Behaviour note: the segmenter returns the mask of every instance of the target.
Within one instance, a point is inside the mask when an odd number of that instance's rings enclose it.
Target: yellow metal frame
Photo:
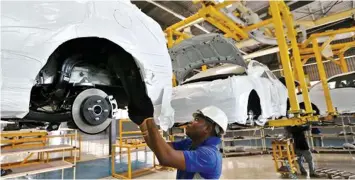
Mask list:
[[[141,136],[142,134],[142,132],[140,131],[124,131],[123,128],[123,123],[132,123],[132,121],[128,119],[122,119],[120,120],[119,121],[118,127],[119,129],[118,146],[119,147],[123,147],[125,144],[123,140],[124,139],[123,135],[133,135],[135,134]],[[121,154],[122,152],[122,148],[120,148],[119,153]],[[141,147],[140,145],[139,147],[136,148],[138,148]],[[141,146],[143,147],[147,147],[145,146]],[[142,138],[143,140],[143,135]],[[161,132],[162,134],[162,131]]]
[[[119,131],[118,144],[117,146],[119,147],[122,146],[122,147],[125,146],[125,142],[122,140],[124,139],[123,135],[133,135],[135,134],[141,136],[143,140],[142,132],[140,131],[124,131],[123,128],[123,123],[132,123],[132,121],[128,119],[120,119],[119,122],[118,127]],[[163,131],[161,130],[158,131],[161,133],[162,137],[163,135]],[[121,147],[119,152],[121,154],[122,150]],[[142,147],[146,147],[148,146],[144,146]],[[137,147],[138,148],[141,146]]]
[[[346,43],[334,44],[330,44],[335,36],[342,33],[355,32],[355,27],[313,34],[302,44],[298,44],[296,38],[297,32],[295,28],[295,24],[303,24],[308,23],[307,28],[310,22],[295,22],[288,6],[282,1],[278,1],[270,0],[270,5],[269,12],[272,17],[259,23],[244,27],[233,22],[230,18],[219,12],[220,9],[234,3],[234,1],[225,1],[222,3],[215,3],[207,1],[195,1],[202,4],[202,8],[195,14],[169,27],[165,31],[167,38],[169,48],[185,39],[189,38],[190,36],[181,32],[181,30],[198,22],[207,21],[225,33],[225,36],[232,38],[237,41],[249,39],[247,33],[253,29],[274,27],[272,33],[269,28],[265,32],[267,35],[276,37],[280,51],[280,59],[286,81],[290,105],[290,109],[289,113],[294,117],[289,119],[273,120],[269,121],[269,126],[287,126],[293,124],[303,124],[312,121],[317,121],[319,117],[313,115],[314,111],[312,107],[308,92],[308,84],[303,69],[303,65],[311,58],[316,57],[317,65],[321,79],[327,104],[327,108],[328,116],[338,115],[332,104],[328,87],[326,84],[326,75],[322,61],[321,52],[326,46],[330,46],[334,54],[339,56],[339,60],[329,59],[338,64],[343,72],[347,72],[348,70],[344,54],[348,49],[355,46],[355,41]],[[295,78],[299,81],[305,107],[305,111],[300,109],[296,94],[296,89],[294,83]],[[325,19],[336,19],[345,14],[349,16],[349,12],[347,11],[324,18]],[[317,44],[317,38],[329,36],[329,39],[320,46]],[[325,22],[322,19],[316,22],[314,21],[312,27]],[[293,56],[291,59],[288,52],[291,47]],[[173,77],[173,86],[177,86],[176,81]],[[202,71],[206,70],[206,66],[202,66]],[[308,47],[311,43],[316,45]],[[292,43],[287,44],[288,40]]]
[[[226,1],[223,3],[216,4],[212,3],[202,3],[203,7],[195,14],[167,28],[165,31],[167,35],[168,43],[168,47],[170,48],[177,43],[174,39],[173,35],[176,35],[179,40],[186,38],[187,36],[182,37],[183,33],[173,33],[190,25],[191,25],[199,19],[206,20],[224,32],[227,37],[230,37],[238,41],[249,38],[247,32],[257,28],[263,27],[270,24],[273,24],[275,29],[275,33],[280,49],[280,57],[286,80],[286,84],[290,101],[291,108],[290,113],[294,114],[294,116],[298,118],[301,114],[312,115],[313,111],[310,101],[304,73],[299,49],[296,38],[296,31],[294,28],[293,18],[286,4],[281,1],[274,1],[270,0],[270,10],[272,18],[250,26],[244,27],[239,26],[226,16],[218,11],[219,9],[224,7],[233,3],[233,1]],[[296,74],[300,83],[304,100],[306,112],[302,112],[299,107],[299,104],[297,100],[294,82],[294,74]],[[292,71],[290,58],[288,52],[289,47],[286,39],[284,36],[285,32],[283,21],[287,28],[287,36],[291,43],[291,47],[295,56],[293,61],[295,73]],[[172,84],[176,85],[174,79]],[[204,66],[202,70],[206,69]]]
[[[297,172],[297,168],[296,164],[297,157],[296,157],[294,149],[293,144],[291,141],[291,139],[286,139],[282,140],[274,140],[272,143],[272,154],[274,162],[275,168],[277,172],[282,174],[295,173]],[[279,169],[283,166],[285,166],[287,165],[289,166],[291,170],[290,172],[282,171]],[[287,164],[284,162],[287,161]]]
[[[245,30],[241,27],[233,22],[232,20],[222,13],[219,10],[235,2],[233,1],[227,1],[220,3],[214,4],[216,3],[207,3],[203,1],[198,1],[202,4],[202,8],[198,12],[175,24],[167,28],[166,28],[165,32],[167,36],[168,48],[170,48],[177,44],[183,40],[189,38],[190,36],[186,34],[178,31],[182,29],[192,25],[200,21],[206,21],[210,23],[216,27],[224,32],[227,36],[232,38],[238,41],[249,38],[247,32],[256,26],[248,26]],[[261,22],[260,25],[268,24],[266,20],[266,22]]]
[[[74,137],[75,139],[75,134],[57,135],[48,135],[47,131],[6,131],[1,133],[1,137],[0,144],[7,144],[0,149],[17,149],[30,148],[43,147],[47,145],[50,138],[54,138],[58,137],[63,138],[70,138],[70,145],[73,145]],[[80,160],[81,154],[81,141],[82,139],[79,133],[77,136],[79,143],[79,147],[68,149],[63,150],[51,151],[41,152],[37,153],[37,159],[29,160],[36,153],[30,153],[25,157],[23,161],[17,162],[13,162],[1,164],[1,167],[10,168],[18,167],[27,166],[31,164],[36,164],[44,162],[48,162],[51,160],[57,160],[55,159],[50,159],[50,153],[54,153],[70,151],[70,156],[65,158],[70,161],[74,161],[73,157],[76,157],[76,160]],[[78,152],[78,155],[73,155],[74,150]],[[46,154],[46,159],[45,157]]]
[[[127,123],[132,122],[131,120],[127,119],[121,119],[118,124],[119,132],[118,143],[112,146],[111,171],[112,176],[118,178],[130,179],[134,176],[137,176],[150,172],[158,166],[160,166],[156,164],[155,154],[153,152],[153,167],[149,168],[139,169],[141,170],[132,171],[131,156],[132,149],[144,148],[148,147],[146,143],[136,144],[128,144],[123,141],[123,135],[132,135],[136,134],[138,135],[142,135],[142,131],[124,131],[123,128],[123,123]],[[118,153],[121,158],[122,154],[122,150],[123,148],[127,149],[128,163],[128,169],[127,173],[122,173],[120,174],[115,172],[115,158],[117,153],[115,148],[119,148],[119,153]],[[160,131],[162,135],[162,131],[160,130]]]
[[[121,144],[123,145],[116,144],[112,146],[111,168],[111,175],[116,178],[130,179],[134,176],[139,176],[152,171],[157,166],[155,160],[155,155],[153,152],[153,166],[149,168],[139,169],[141,170],[132,171],[131,151],[132,149],[136,149],[142,147],[147,147],[147,145],[146,143],[142,143],[142,144],[135,145],[125,144]],[[127,173],[121,173],[123,174],[116,173],[115,166],[116,153],[116,149],[117,147],[122,148],[126,148],[127,150],[127,154],[128,160],[127,159],[128,166],[127,164],[128,169]]]
[[[171,130],[171,134],[169,136],[169,140],[172,142],[176,141],[175,140],[176,133],[175,135]],[[182,129],[184,134],[186,135],[186,125],[178,127],[180,129]]]
[[[347,50],[355,46],[355,41],[351,42],[341,43],[329,45],[334,39],[337,34],[341,34],[351,32],[355,32],[355,27],[350,28],[346,28],[319,33],[312,34],[305,42],[300,45],[301,49],[300,52],[302,59],[302,64],[304,64],[311,58],[315,58],[319,73],[321,83],[324,91],[324,95],[327,107],[327,113],[330,115],[336,115],[337,113],[333,106],[328,85],[327,84],[327,78],[323,62],[323,58],[320,51],[323,51],[326,46],[330,46],[332,50],[334,55],[338,55],[340,60],[336,61],[332,58],[326,58],[338,65],[339,65],[343,73],[348,72],[348,69],[344,54]],[[329,37],[326,41],[319,46],[318,39],[316,39],[320,37]],[[307,47],[311,44],[312,47]]]
[[[291,118],[285,118],[274,120],[272,120],[268,121],[268,126],[277,127],[292,126],[296,126],[306,124],[310,122],[315,122],[319,120],[319,118],[318,116],[310,115],[305,115],[307,116],[303,116]]]

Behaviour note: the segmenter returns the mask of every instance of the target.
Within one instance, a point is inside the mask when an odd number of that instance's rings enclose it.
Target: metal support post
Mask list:
[[[280,71],[280,75],[283,76],[284,76],[284,73],[282,69],[283,69],[282,66],[280,54],[279,52],[276,53],[278,62],[279,66],[278,64]]]
[[[168,42],[168,48],[171,48],[173,45],[174,44],[173,35],[172,29],[168,29],[166,30]]]
[[[294,70],[298,76],[298,80],[300,84],[302,91],[303,99],[305,106],[306,114],[313,114],[313,110],[311,104],[309,96],[308,91],[307,85],[305,81],[305,77],[303,67],[301,60],[300,53],[296,37],[297,35],[294,26],[292,15],[284,3],[285,2],[281,2],[280,5],[284,5],[280,8],[288,31],[287,36],[288,34],[288,38],[291,42],[291,45],[293,54]]]
[[[340,53],[339,55],[340,67],[342,72],[344,73],[348,72],[348,69],[346,60],[344,56],[344,53]]]
[[[280,54],[282,65],[284,72],[290,103],[291,109],[291,113],[299,113],[299,105],[296,96],[294,80],[290,62],[290,59],[288,53],[288,48],[285,37],[284,36],[285,33],[283,27],[282,20],[280,14],[279,6],[279,2],[277,1],[270,0],[270,8],[272,16],[274,22],[275,32],[280,51]]]
[[[321,83],[322,83],[322,85],[327,106],[328,114],[334,114],[335,112],[334,108],[332,104],[331,96],[330,95],[330,91],[327,82],[327,78],[324,67],[318,43],[318,40],[315,38],[312,39],[313,48],[316,59],[318,69]]]
[[[119,153],[122,154],[122,147],[123,141],[122,143],[123,139],[122,140],[123,137],[122,133],[123,131],[123,124],[121,123],[123,123],[122,119],[120,119],[119,124]]]
[[[115,119],[114,118],[111,122],[109,129],[109,156],[110,154],[113,158],[115,156],[113,155],[112,154],[112,148],[115,143],[116,145],[117,135],[117,120]]]

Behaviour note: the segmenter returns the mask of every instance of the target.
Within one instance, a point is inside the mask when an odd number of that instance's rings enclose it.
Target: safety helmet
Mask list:
[[[202,109],[196,111],[198,112],[192,114],[194,118],[199,115],[202,115],[209,118],[212,121],[218,125],[219,127],[216,126],[216,131],[217,135],[220,135],[225,133],[227,129],[228,124],[228,120],[227,116],[222,110],[217,107],[213,106],[209,106]]]

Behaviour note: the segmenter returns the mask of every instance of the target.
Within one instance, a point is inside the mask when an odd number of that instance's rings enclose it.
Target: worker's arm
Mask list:
[[[185,170],[185,163],[184,152],[175,150],[169,145],[165,141],[160,134],[157,127],[154,122],[153,118],[154,110],[153,104],[147,94],[145,94],[139,98],[139,103],[133,102],[135,101],[130,101],[128,107],[128,114],[131,120],[139,126],[148,145],[155,154],[159,161],[161,165],[173,167],[181,170]]]
[[[166,166],[172,167],[176,168],[180,170],[186,170],[185,159],[183,151],[178,151],[173,148],[171,142],[170,145],[166,142],[160,134],[156,125],[153,119],[151,118],[147,118],[140,126],[142,131],[144,131],[143,135],[146,140],[148,145],[152,150],[155,154],[159,161],[161,165]]]

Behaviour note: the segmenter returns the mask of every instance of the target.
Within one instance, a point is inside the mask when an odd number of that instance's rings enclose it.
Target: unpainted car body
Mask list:
[[[172,69],[171,62],[166,45],[164,34],[159,24],[142,12],[128,0],[119,1],[1,1],[1,70],[1,119],[28,122],[32,120],[39,122],[46,121],[54,123],[74,120],[75,124],[86,133],[93,134],[103,131],[115,117],[118,108],[125,108],[129,98],[138,101],[139,97],[130,97],[131,94],[147,93],[155,106],[161,106],[163,101],[170,102],[172,82]],[[172,121],[172,114],[168,104],[163,108],[159,108],[159,115],[156,119],[163,121]]]
[[[347,113],[355,113],[355,71],[336,75],[328,78],[327,82],[330,92],[330,94],[333,106],[340,114]],[[323,116],[327,115],[327,107],[324,95],[323,87],[321,83],[322,82],[318,82],[309,89],[309,93],[310,99],[313,105],[313,110],[315,110],[317,114]],[[303,95],[297,95],[299,103],[303,103]]]
[[[266,66],[256,61],[251,60],[246,67],[235,65],[226,65],[219,67],[208,69],[197,74],[188,79],[183,83],[173,89],[172,106],[175,111],[175,123],[183,123],[191,120],[190,114],[198,109],[202,108],[209,105],[213,105],[222,109],[228,116],[229,123],[248,124],[248,120],[259,125],[264,125],[269,118],[277,118],[282,116],[286,116],[287,100],[287,92],[286,88],[270,71]]]

